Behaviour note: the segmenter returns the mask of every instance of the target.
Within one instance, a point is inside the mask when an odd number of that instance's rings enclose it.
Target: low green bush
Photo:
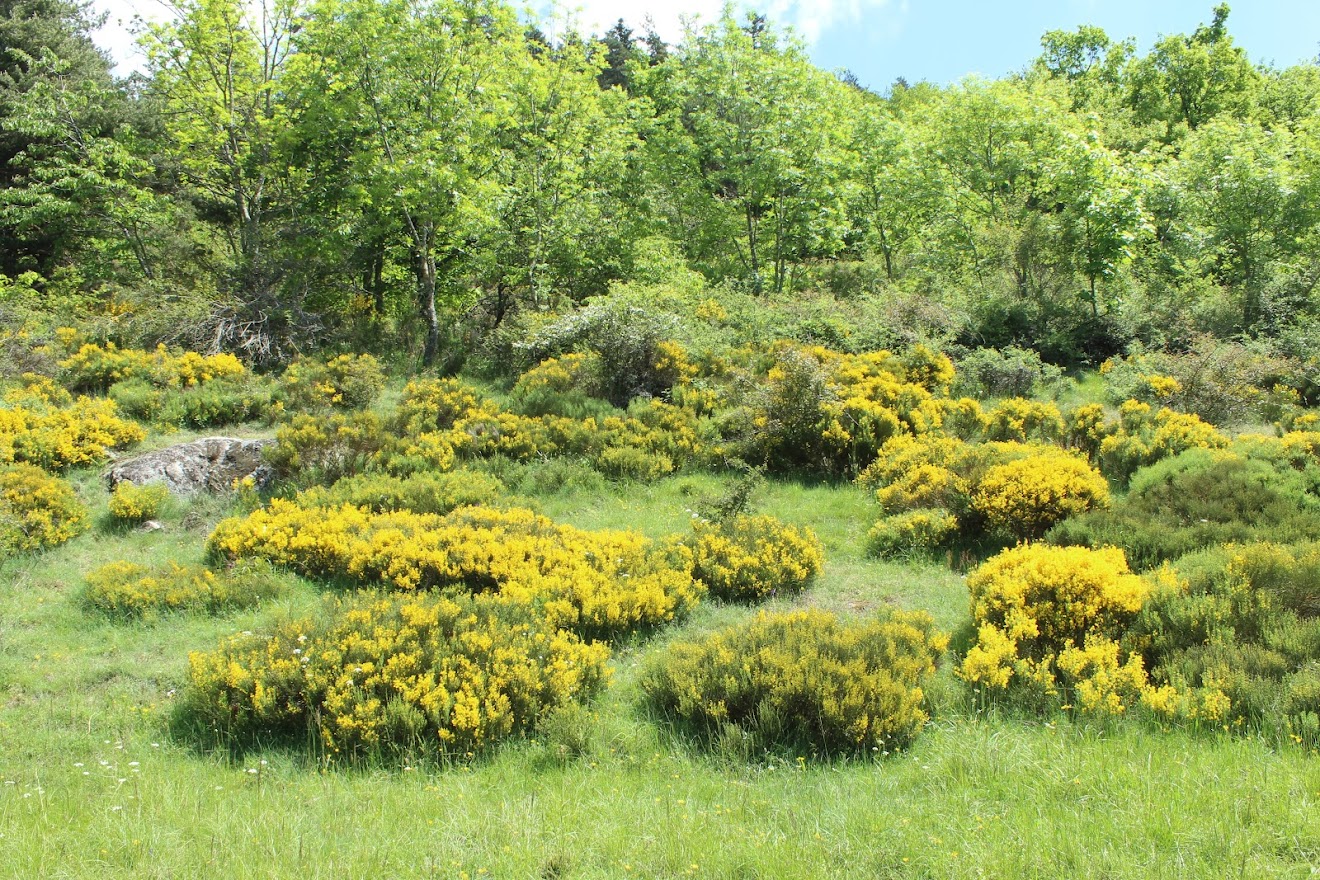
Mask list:
[[[758,748],[830,754],[887,752],[908,745],[927,721],[922,686],[948,643],[927,614],[896,612],[853,624],[818,609],[780,613],[762,613],[742,623],[695,639],[674,643],[652,660],[642,676],[642,689],[653,710],[706,742],[715,742],[732,725]]]
[[[419,513],[445,514],[461,506],[489,504],[497,500],[505,491],[504,484],[494,477],[477,471],[463,470],[443,473],[426,472],[402,477],[384,474],[361,474],[343,478],[329,487],[314,487],[299,493],[296,502],[303,507],[318,507],[337,508],[345,504],[365,508],[374,513],[403,510]]]
[[[883,558],[929,555],[946,544],[957,535],[958,527],[957,518],[944,509],[915,509],[880,519],[869,531],[867,537],[868,551],[873,555]]]
[[[1231,542],[1247,542],[1264,538],[1287,542],[1320,538],[1320,503],[1305,472],[1239,450],[1225,451],[1194,448],[1138,471],[1133,477],[1129,493],[1107,510],[1092,511],[1056,524],[1045,536],[1051,543],[1092,547],[1121,546],[1136,569],[1146,569],[1200,549]]]
[[[263,559],[243,559],[218,574],[207,568],[179,565],[172,562],[163,568],[153,569],[126,561],[112,562],[87,574],[84,598],[89,606],[106,614],[127,618],[151,617],[165,612],[200,611],[214,613],[251,607],[282,594],[285,589],[285,577]]]
[[[127,481],[121,481],[116,486],[110,497],[108,510],[112,521],[123,524],[137,524],[157,517],[162,507],[169,498],[169,490],[164,484],[152,483],[139,486]]]

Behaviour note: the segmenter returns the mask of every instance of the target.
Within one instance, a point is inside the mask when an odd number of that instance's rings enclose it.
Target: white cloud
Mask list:
[[[644,20],[649,16],[661,37],[672,43],[678,42],[684,34],[683,20],[694,18],[702,24],[717,20],[725,4],[720,0],[646,0],[621,6],[616,0],[582,0],[567,7],[576,10],[574,17],[580,30],[600,34],[621,17],[636,32],[640,31]],[[836,26],[860,23],[864,17],[891,5],[888,0],[767,0],[760,2],[734,4],[740,9],[753,9],[767,15],[775,24],[791,26],[808,44],[814,44],[823,33]],[[550,6],[541,5],[543,12]]]
[[[648,16],[661,37],[671,43],[678,43],[684,35],[684,20],[706,25],[717,20],[725,4],[722,0],[648,0],[621,4],[616,0],[564,0],[559,4],[537,3],[543,17],[563,18],[567,9],[580,31],[601,34],[621,17],[639,35]],[[823,34],[833,28],[866,22],[868,29],[876,29],[877,23],[871,19],[878,12],[887,8],[895,10],[897,16],[888,16],[877,27],[888,29],[905,12],[906,0],[792,0],[764,0],[734,4],[741,10],[754,9],[767,15],[778,26],[790,26],[809,45],[818,41]],[[97,11],[109,13],[106,25],[94,35],[98,45],[110,52],[121,75],[143,68],[144,60],[131,32],[135,16],[151,22],[163,20],[172,15],[164,0],[93,0]]]
[[[135,17],[150,22],[163,21],[173,16],[171,11],[161,0],[94,0],[93,7],[98,13],[107,13],[107,18],[103,27],[92,35],[98,46],[109,52],[116,65],[116,73],[122,76],[145,67],[145,58],[136,45],[136,39],[132,32]]]

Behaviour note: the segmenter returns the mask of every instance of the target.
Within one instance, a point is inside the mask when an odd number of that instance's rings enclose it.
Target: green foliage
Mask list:
[[[882,558],[898,558],[929,555],[949,542],[958,532],[958,519],[944,509],[923,509],[919,508],[885,517],[876,522],[867,535],[867,544],[869,552]]]
[[[296,500],[300,506],[336,508],[346,504],[364,508],[374,513],[403,510],[419,513],[444,514],[463,506],[491,504],[501,497],[506,487],[497,479],[477,471],[458,470],[446,473],[425,472],[401,477],[382,474],[356,474],[339,480],[329,487],[315,487],[299,493]]]
[[[1222,710],[1217,719],[1258,726],[1314,740],[1320,732],[1307,697],[1320,651],[1320,550],[1313,541],[1293,545],[1261,542],[1225,545],[1186,556],[1172,564],[1179,580],[1154,594],[1127,635],[1127,643],[1143,654],[1153,676],[1187,694],[1192,708],[1215,704]]]
[[[794,595],[806,589],[817,577],[824,563],[823,548],[813,532],[795,527],[768,516],[752,516],[743,514],[715,523],[695,522],[692,542],[694,579],[702,583],[714,597],[736,601],[754,601],[776,596]]]
[[[1313,480],[1285,463],[1271,461],[1244,451],[1193,449],[1136,472],[1129,493],[1107,510],[1091,512],[1056,525],[1047,536],[1051,542],[1092,547],[1117,546],[1125,549],[1131,563],[1142,570],[1205,547],[1264,538],[1286,542],[1320,537]]]
[[[853,624],[817,610],[772,613],[764,612],[745,622],[696,639],[670,644],[643,672],[642,687],[651,706],[663,716],[709,741],[715,739],[730,724],[752,740],[755,748],[777,751],[799,749],[816,754],[888,752],[908,745],[927,721],[922,686],[932,674],[948,639],[936,632],[929,616],[919,612],[895,612]]]
[[[370,354],[346,354],[334,357],[325,362],[309,360],[298,360],[288,366],[281,377],[281,387],[288,405],[291,409],[312,412],[326,408],[352,411],[370,408],[383,389],[385,378],[380,362]]]
[[[303,484],[319,483],[330,484],[340,479],[378,466],[378,455],[392,443],[392,437],[385,432],[379,418],[370,412],[358,412],[346,415],[337,413],[325,416],[298,415],[277,430],[275,445],[265,452],[267,460],[281,476]],[[452,463],[452,449],[448,454],[448,461]]]
[[[1062,370],[1057,366],[1043,362],[1036,351],[1007,345],[1004,349],[978,348],[958,358],[956,364],[957,373],[953,388],[953,394],[975,398],[1024,398],[1056,389],[1062,378]]]

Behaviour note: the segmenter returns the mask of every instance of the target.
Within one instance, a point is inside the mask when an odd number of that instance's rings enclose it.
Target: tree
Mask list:
[[[941,211],[944,195],[935,172],[906,124],[895,118],[886,104],[863,100],[857,109],[852,149],[855,159],[849,172],[854,184],[852,192],[853,221],[868,249],[879,253],[883,260],[887,277],[892,280],[899,276],[899,259]]]
[[[1303,235],[1314,225],[1315,215],[1293,162],[1293,137],[1286,131],[1270,132],[1253,123],[1223,119],[1207,124],[1188,139],[1176,171],[1183,227],[1192,241],[1197,260],[1220,283],[1237,291],[1241,299],[1241,330],[1252,330],[1261,318],[1261,292],[1269,277],[1268,267],[1291,254],[1304,240]]]
[[[283,81],[291,58],[293,35],[301,25],[296,0],[264,0],[253,9],[243,0],[180,0],[175,21],[150,26],[143,38],[150,72],[149,97],[159,105],[162,120],[161,159],[176,177],[178,189],[196,204],[199,216],[217,225],[228,252],[230,267],[222,289],[232,300],[212,304],[213,345],[243,350],[254,361],[278,361],[288,357],[314,324],[314,319],[300,310],[297,292],[280,288],[286,267],[277,259],[275,227],[287,222],[296,197],[288,167],[280,162],[278,139],[289,126]]]
[[[626,26],[624,19],[620,18],[605,34],[601,41],[605,49],[604,65],[597,76],[597,81],[602,90],[617,86],[627,91],[631,91],[631,78],[628,72],[628,66],[632,61],[640,56],[632,30]]]
[[[85,138],[100,138],[109,135],[123,118],[125,97],[114,89],[108,60],[94,47],[89,35],[95,26],[89,4],[62,0],[0,0],[0,191],[6,192],[7,209],[4,227],[0,229],[0,272],[12,276],[31,269],[45,275],[76,248],[85,229],[78,229],[76,210],[47,214],[38,222],[40,191],[44,174],[35,164],[59,152],[68,128],[51,120],[57,112],[51,105],[57,94],[69,96],[64,109],[77,111],[77,125]],[[96,100],[73,95],[81,90]],[[26,201],[32,210],[21,209]]]
[[[1128,99],[1137,124],[1156,122],[1165,126],[1164,141],[1169,144],[1180,138],[1179,129],[1194,130],[1219,115],[1228,114],[1238,118],[1244,118],[1254,105],[1262,79],[1242,48],[1235,45],[1227,30],[1228,4],[1222,3],[1214,8],[1211,26],[1199,26],[1191,36],[1173,35],[1160,40],[1147,56],[1133,61],[1127,76],[1129,92]]]
[[[425,329],[424,366],[436,362],[440,338],[438,292],[489,223],[499,157],[499,134],[509,125],[509,100],[504,79],[519,57],[527,57],[521,29],[512,10],[492,0],[345,0],[324,0],[298,41],[307,65],[300,72],[304,111],[311,125],[348,126],[344,145],[352,151],[344,163],[382,233],[401,235],[409,248],[416,285],[418,307]],[[450,287],[443,299],[455,303],[463,292]]]
[[[689,36],[676,52],[648,74],[647,93],[657,108],[660,125],[646,136],[660,187],[671,193],[657,201],[681,239],[688,243],[690,256],[711,275],[737,273],[755,290],[784,290],[792,263],[839,252],[847,227],[841,183],[847,138],[842,116],[853,95],[850,89],[808,63],[796,45],[783,45],[762,19],[753,18],[744,30],[727,10],[720,22]]]

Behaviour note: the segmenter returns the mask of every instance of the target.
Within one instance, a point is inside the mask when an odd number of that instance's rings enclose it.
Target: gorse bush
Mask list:
[[[1120,408],[1120,422],[1116,429],[1107,429],[1098,446],[1098,462],[1103,473],[1115,480],[1126,481],[1139,469],[1191,449],[1219,449],[1228,445],[1228,439],[1195,415],[1183,414],[1164,408],[1152,414],[1149,404],[1128,400]]]
[[[571,628],[588,635],[610,635],[667,622],[685,614],[698,601],[702,588],[691,579],[691,553],[680,545],[656,545],[636,533],[608,531],[588,532],[559,524],[521,509],[461,508],[443,517],[406,511],[372,514],[360,507],[308,508],[277,499],[266,509],[219,523],[207,544],[212,555],[225,560],[256,556],[314,578],[337,580],[359,586],[387,586],[405,591],[447,586],[476,593],[492,592],[504,603],[536,607],[552,625]]]
[[[139,425],[118,418],[113,401],[80,397],[69,407],[40,406],[32,409],[21,407],[0,408],[0,463],[17,462],[32,464],[52,471],[98,463],[106,458],[110,450],[128,447],[142,440],[146,433]]]
[[[288,366],[281,378],[281,386],[289,407],[298,410],[312,411],[327,407],[345,410],[358,410],[370,407],[382,391],[385,383],[385,375],[379,361],[370,354],[343,354],[324,362],[309,360],[298,360]]]
[[[945,509],[914,509],[880,519],[869,531],[867,537],[868,553],[884,558],[927,555],[945,545],[956,536],[958,529],[958,519]]]
[[[34,466],[20,464],[0,467],[0,559],[20,552],[38,550],[63,543],[85,531],[88,525],[87,510],[68,483]]]
[[[116,486],[110,497],[108,510],[112,520],[124,524],[136,524],[156,518],[169,496],[169,490],[165,485],[156,483],[139,486],[127,481],[121,481]]]
[[[823,550],[818,539],[809,529],[799,529],[769,516],[738,515],[718,523],[696,522],[692,539],[693,577],[704,585],[714,597],[736,601],[753,601],[779,595],[792,595],[802,591],[814,581],[823,566]]]
[[[180,726],[201,738],[233,745],[276,739],[305,741],[310,729],[320,753],[337,760],[406,753],[464,757],[488,749],[509,737],[528,733],[557,707],[592,696],[606,681],[608,648],[553,627],[530,610],[495,603],[490,597],[454,597],[420,593],[408,595],[367,594],[331,602],[319,618],[283,623],[270,634],[232,636],[215,651],[190,654],[188,683],[176,715]]]
[[[318,483],[330,484],[344,477],[383,467],[379,455],[397,444],[395,439],[385,431],[379,418],[369,411],[349,414],[336,413],[326,416],[298,415],[277,430],[276,443],[265,451],[266,458],[280,476],[303,485]],[[452,464],[453,452],[447,446],[437,445],[432,455],[438,469],[444,469]]]
[[[1067,518],[1108,506],[1109,494],[1107,481],[1082,459],[1054,447],[1044,447],[1025,457],[988,468],[972,493],[971,507],[983,517],[990,531],[1016,539],[1034,539],[1043,536],[1051,527]]]
[[[127,561],[112,562],[87,574],[84,597],[89,606],[106,614],[127,618],[151,617],[165,612],[188,611],[219,612],[251,607],[282,594],[285,588],[284,579],[267,563],[261,560],[241,560],[227,570],[218,574],[206,568],[169,563],[165,568],[152,569]]]
[[[690,640],[673,643],[653,659],[642,675],[642,689],[654,710],[700,737],[714,741],[729,724],[741,730],[760,749],[800,749],[824,754],[885,752],[908,745],[927,721],[922,687],[947,643],[927,614],[894,612],[874,619],[850,624],[818,609],[779,613],[762,612],[743,623]]]
[[[967,577],[976,639],[958,670],[961,677],[993,694],[1011,690],[1027,691],[1037,698],[1075,707],[1083,711],[1117,715],[1141,701],[1153,707],[1165,707],[1170,695],[1150,685],[1141,656],[1120,649],[1120,640],[1151,592],[1151,584],[1131,573],[1121,551],[1022,545],[999,553]]]
[[[1186,556],[1172,564],[1178,578],[1170,587],[1156,591],[1131,626],[1124,643],[1142,654],[1153,678],[1182,694],[1180,709],[1184,714],[1226,720],[1283,735],[1304,735],[1313,744],[1320,736],[1320,718],[1310,715],[1314,708],[1294,698],[1314,676],[1314,666],[1320,654],[1320,545],[1314,542],[1288,545],[1269,542],[1225,545]]]
[[[1012,398],[1001,401],[985,415],[984,433],[988,440],[1011,441],[1025,443],[1032,440],[1052,442],[1063,436],[1065,427],[1061,413],[1055,404],[1019,398]]]
[[[61,379],[71,390],[105,392],[116,383],[133,379],[144,380],[159,388],[192,388],[220,378],[238,376],[245,372],[243,365],[231,354],[223,353],[204,356],[192,351],[171,351],[162,345],[152,352],[120,348],[108,341],[104,346],[90,343],[82,344],[77,351],[59,363]]]
[[[464,470],[443,473],[427,472],[401,477],[384,474],[362,474],[341,479],[330,487],[314,487],[298,494],[295,503],[303,508],[316,507],[336,508],[345,505],[364,508],[373,513],[404,510],[419,513],[444,514],[463,506],[491,504],[501,497],[506,488],[499,480],[483,472]]]
[[[1038,537],[1057,522],[1108,504],[1108,487],[1103,477],[1077,456],[1058,447],[1011,442],[969,443],[942,435],[898,436],[883,446],[877,458],[856,480],[862,487],[873,488],[882,511],[890,518],[914,511],[942,511],[956,520],[958,533],[969,540],[984,537],[1008,541]],[[888,527],[882,519],[874,531],[876,552],[897,553],[904,542],[893,529],[904,529],[924,521],[919,517],[909,520],[896,520]]]

